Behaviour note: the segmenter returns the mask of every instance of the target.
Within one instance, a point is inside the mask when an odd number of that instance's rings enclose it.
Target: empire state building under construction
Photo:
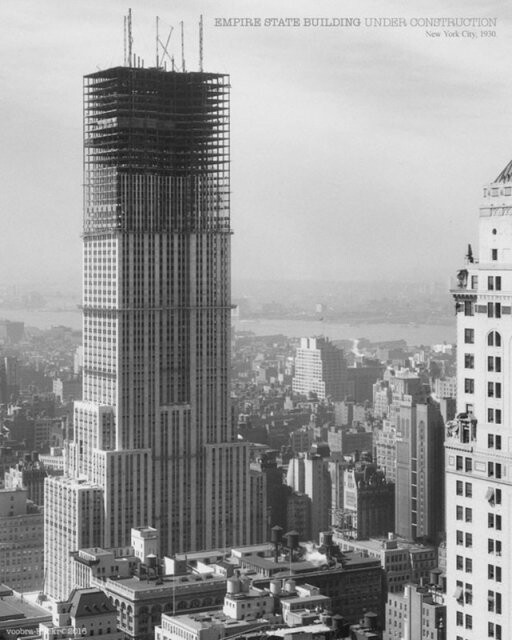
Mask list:
[[[45,523],[46,593],[55,599],[67,598],[72,587],[69,553],[80,548],[96,546],[109,548],[129,545],[131,527],[150,525],[159,530],[162,555],[259,541],[250,532],[250,478],[248,444],[238,441],[230,410],[230,239],[229,76],[214,73],[168,71],[158,67],[149,69],[127,65],[93,73],[84,78],[83,344],[84,348],[83,400],[75,403],[73,436],[66,446],[64,476],[45,481]]]

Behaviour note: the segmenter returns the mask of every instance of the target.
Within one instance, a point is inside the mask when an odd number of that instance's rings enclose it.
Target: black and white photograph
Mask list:
[[[98,636],[110,640],[511,640],[512,629],[512,389],[512,79],[512,7],[503,1],[307,0],[1,0],[0,18],[0,640],[51,640]]]

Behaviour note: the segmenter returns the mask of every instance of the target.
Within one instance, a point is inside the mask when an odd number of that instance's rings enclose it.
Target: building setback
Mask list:
[[[48,595],[59,599],[68,598],[70,586],[69,552],[86,546],[120,547],[128,544],[132,526],[152,525],[160,531],[161,555],[244,543],[249,538],[250,510],[264,505],[251,505],[248,445],[238,441],[230,410],[230,255],[229,76],[215,73],[166,71],[160,68],[115,67],[86,76],[84,80],[83,367],[83,400],[74,404],[74,438],[67,446],[66,480],[48,479],[45,545]],[[84,487],[68,479],[83,479],[96,488],[100,510],[92,538],[80,540],[80,530],[68,537],[60,532],[60,489],[82,491]],[[80,516],[67,512],[73,532]]]

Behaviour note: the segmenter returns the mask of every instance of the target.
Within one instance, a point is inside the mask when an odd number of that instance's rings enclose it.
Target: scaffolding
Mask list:
[[[229,101],[229,76],[216,73],[167,71],[161,68],[118,67],[87,75],[84,79],[84,236],[116,232],[230,232],[230,193],[229,170],[230,154]]]

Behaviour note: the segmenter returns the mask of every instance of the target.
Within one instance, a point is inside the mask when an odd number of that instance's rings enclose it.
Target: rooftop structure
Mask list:
[[[118,627],[127,637],[136,640],[150,640],[162,615],[189,616],[217,610],[224,605],[224,615],[230,618],[246,619],[261,616],[267,617],[274,613],[279,602],[279,614],[301,625],[311,619],[311,611],[320,608],[340,612],[351,622],[356,623],[366,610],[372,609],[383,616],[383,573],[378,560],[363,558],[357,554],[340,554],[330,540],[329,533],[323,534],[321,548],[309,543],[299,545],[291,531],[286,539],[294,545],[291,563],[287,547],[279,543],[234,547],[230,553],[220,550],[181,554],[160,560],[149,553],[144,562],[135,557],[133,547],[109,550],[96,548],[84,549],[73,555],[74,579],[81,587],[94,587],[104,591],[118,611]]]
[[[0,633],[2,638],[17,637],[24,637],[37,634],[40,623],[51,621],[51,613],[37,604],[30,601],[19,593],[14,592],[5,586],[0,584]]]
[[[101,635],[103,640],[124,640],[124,635],[117,628],[117,611],[105,594],[100,589],[77,589],[71,593],[69,601],[57,603],[51,622],[44,622],[40,624],[38,637],[42,640],[52,640],[56,638],[71,639],[80,637]]]
[[[367,540],[355,540],[338,535],[334,533],[333,539],[343,552],[350,551],[357,552],[366,557],[379,559],[386,575],[386,584],[388,593],[401,593],[405,585],[410,582],[419,584],[420,580],[428,578],[438,565],[437,551],[435,547],[412,542],[397,538],[392,532],[385,538],[371,538]]]

